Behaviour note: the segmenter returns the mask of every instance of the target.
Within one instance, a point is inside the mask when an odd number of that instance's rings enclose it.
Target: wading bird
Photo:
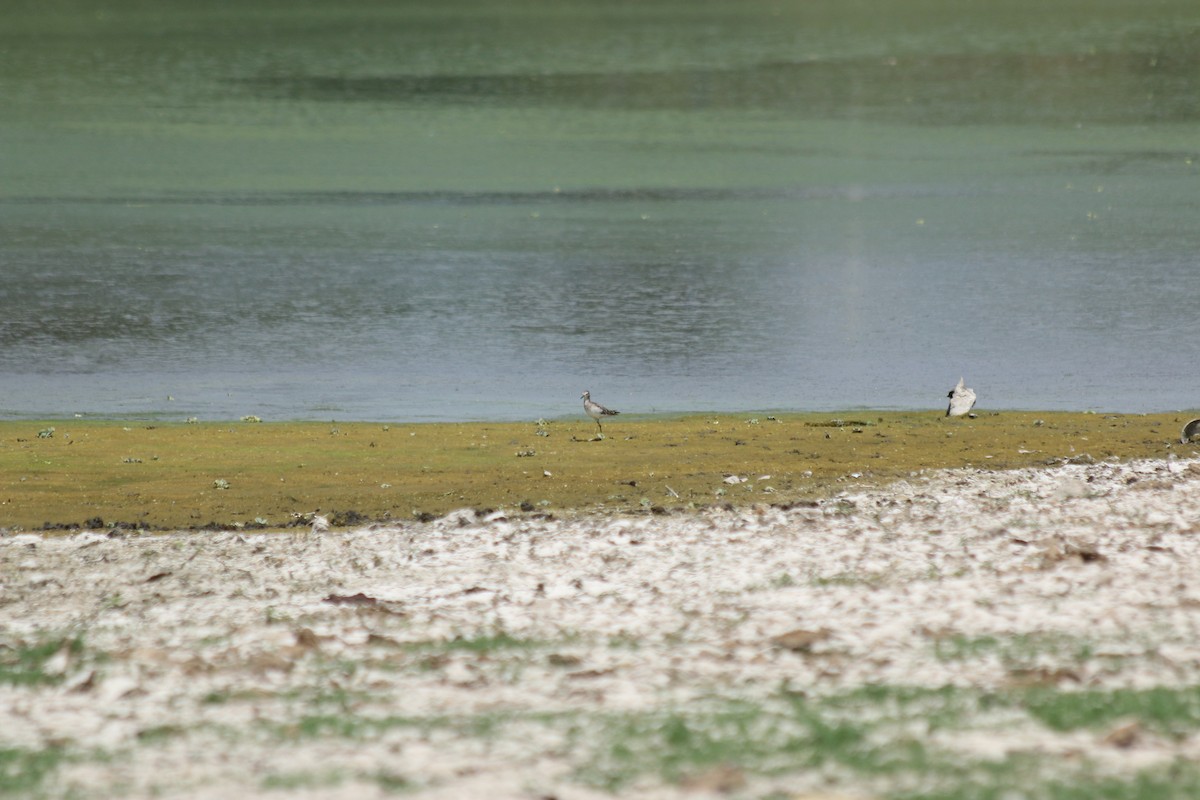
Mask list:
[[[609,409],[591,400],[590,396],[590,392],[585,390],[581,395],[583,402],[583,406],[585,413],[596,421],[601,434],[603,433],[600,417],[605,416],[614,416],[621,413],[615,410]]]

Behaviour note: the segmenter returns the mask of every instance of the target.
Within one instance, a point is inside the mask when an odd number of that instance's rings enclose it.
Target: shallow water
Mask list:
[[[113,415],[434,420],[575,415],[580,390],[627,412],[760,409],[937,408],[960,374],[979,393],[979,408],[1162,410],[1200,406],[1195,376],[1200,143],[1200,6],[1184,1],[1083,3],[831,2],[210,3],[191,8],[80,2],[18,5],[0,40],[0,406],[2,416]]]

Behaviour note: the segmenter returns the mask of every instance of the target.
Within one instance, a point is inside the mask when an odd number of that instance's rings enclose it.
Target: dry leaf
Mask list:
[[[306,627],[295,632],[296,641],[296,645],[300,648],[308,650],[318,650],[320,645],[319,638],[311,629]]]
[[[831,637],[831,632],[823,628],[818,630],[797,629],[772,637],[771,642],[780,647],[797,652],[810,652],[813,645]]]
[[[583,662],[578,656],[566,654],[553,653],[547,656],[547,661],[551,666],[574,667],[579,665]]]
[[[1141,725],[1136,719],[1117,726],[1110,731],[1103,737],[1102,742],[1118,748],[1125,749],[1133,747],[1141,737]]]
[[[747,783],[744,771],[735,765],[722,764],[710,768],[697,774],[688,776],[681,780],[680,784],[684,789],[695,791],[727,794],[743,789]]]
[[[590,679],[607,676],[615,672],[615,669],[599,669],[579,671],[568,673],[567,677],[573,679]]]
[[[371,597],[360,592],[353,595],[346,596],[336,595],[330,595],[323,599],[324,602],[336,605],[365,606],[374,606],[379,602],[377,598]]]

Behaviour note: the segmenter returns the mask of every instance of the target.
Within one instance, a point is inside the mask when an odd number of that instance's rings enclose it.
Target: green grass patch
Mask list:
[[[675,786],[715,768],[731,767],[786,787],[789,775],[821,773],[836,776],[840,786],[867,786],[874,794],[904,800],[927,798],[995,800],[1015,796],[1053,800],[1083,798],[1179,798],[1200,796],[1200,765],[1177,764],[1115,776],[1088,759],[1065,760],[1033,750],[992,759],[953,749],[954,734],[1016,724],[1040,725],[1054,732],[1094,731],[1097,743],[1108,728],[1135,718],[1148,730],[1171,736],[1193,735],[1200,730],[1200,688],[1096,691],[1074,691],[1043,687],[989,691],[952,687],[867,686],[829,696],[812,696],[782,688],[761,701],[717,698],[640,713],[533,713],[521,711],[455,716],[370,716],[360,710],[307,715],[275,731],[284,741],[322,736],[367,741],[392,730],[409,729],[415,738],[436,733],[487,744],[526,735],[531,728],[551,729],[562,740],[561,755],[572,764],[576,782],[617,794],[649,778]],[[412,787],[401,777],[383,788],[403,793]],[[994,645],[971,643],[988,650]]]
[[[808,581],[810,585],[818,587],[835,587],[839,586],[852,587],[864,586],[875,587],[884,584],[884,577],[878,574],[870,573],[843,572],[830,575],[814,575]]]
[[[377,717],[368,717],[349,712],[334,714],[309,714],[301,717],[293,723],[284,726],[278,730],[286,739],[296,739],[320,737],[331,737],[351,739],[367,739],[394,728],[412,728],[424,734],[440,728],[457,727],[451,719],[435,717],[412,717],[392,715]]]
[[[65,649],[70,659],[77,659],[82,653],[84,648],[82,638],[77,636],[69,638],[63,637],[45,639],[34,644],[19,643],[12,645],[0,645],[0,684],[23,686],[54,685],[61,682],[65,675],[47,671],[47,663]]]
[[[293,792],[299,790],[309,790],[335,787],[346,782],[348,774],[341,770],[328,770],[326,771],[303,771],[272,773],[264,776],[260,782],[261,788],[272,791],[287,792]]]
[[[372,782],[379,787],[382,792],[389,794],[398,794],[411,791],[417,788],[415,783],[409,779],[401,775],[395,773],[384,771],[379,771],[370,776]]]
[[[385,794],[400,794],[412,791],[417,788],[415,783],[404,776],[388,771],[378,771],[370,773],[356,773],[339,769],[320,771],[296,771],[272,773],[261,779],[260,787],[265,790],[283,793],[289,793],[329,789],[347,784],[352,781],[372,784]]]
[[[164,742],[171,739],[180,737],[187,734],[187,730],[181,726],[173,724],[164,724],[150,727],[139,731],[137,734],[138,741],[145,744]]]
[[[922,775],[938,764],[942,770],[949,769],[949,762],[928,750],[922,741],[903,733],[889,740],[875,735],[885,720],[860,718],[846,711],[864,707],[848,697],[841,706],[787,692],[762,703],[722,701],[704,709],[673,709],[657,713],[607,717],[586,737],[599,743],[578,775],[584,782],[617,793],[643,775],[654,775],[671,784],[714,767],[731,765],[753,774],[775,776],[833,766],[864,778],[908,772]]]
[[[719,703],[707,709],[674,709],[658,713],[607,718],[595,724],[587,738],[599,743],[579,771],[581,781],[616,793],[647,774],[672,783],[721,765],[734,765],[747,773],[770,777],[824,769],[877,787],[882,780],[893,798],[997,798],[1016,796],[1035,798],[1179,798],[1199,796],[1200,768],[1190,764],[1134,773],[1126,778],[1096,775],[1093,764],[1064,762],[1049,756],[1015,754],[995,762],[932,747],[922,732],[969,730],[988,712],[1024,713],[1053,730],[1070,731],[1083,728],[1099,732],[1118,722],[1136,718],[1148,728],[1179,736],[1200,730],[1200,689],[1093,692],[1056,691],[1052,689],[1018,690],[995,693],[949,687],[937,689],[875,686],[815,700],[788,691],[763,703]]]
[[[1043,633],[1030,633],[1011,636],[967,636],[958,634],[933,640],[934,655],[938,660],[946,662],[965,661],[993,656],[997,657],[1006,665],[1015,666],[1029,663],[1043,656],[1050,656],[1074,663],[1082,663],[1094,657],[1094,644],[1090,641],[1064,635]]]
[[[867,685],[830,697],[822,698],[819,705],[829,713],[884,722],[903,722],[914,719],[922,719],[930,730],[963,727],[971,718],[1000,709],[1013,707],[1012,701],[1002,695],[949,686],[934,688],[887,685]]]
[[[438,639],[390,643],[382,655],[358,661],[340,659],[324,662],[325,667],[330,673],[348,677],[360,668],[366,666],[387,671],[415,670],[421,672],[435,672],[444,668],[451,660],[460,659],[487,666],[491,673],[502,672],[509,680],[517,680],[522,669],[543,653],[556,651],[568,647],[579,639],[573,638],[550,640],[525,639],[500,631]],[[329,696],[340,692],[349,700],[362,699],[345,690],[331,689],[315,700],[325,702],[336,698]]]
[[[47,779],[56,771],[65,759],[63,751],[58,748],[50,748],[39,750],[0,747],[0,797],[21,797],[30,796],[42,788]]]
[[[1122,689],[1110,690],[1056,691],[1049,689],[1031,689],[1023,697],[1023,705],[1030,715],[1051,729],[1062,731],[1084,728],[1099,729],[1123,720],[1135,719],[1147,728],[1165,734],[1180,735],[1200,730],[1200,686],[1177,689],[1157,687],[1143,690]]]
[[[332,737],[356,740],[367,740],[391,730],[410,729],[423,737],[435,731],[447,731],[466,738],[488,740],[503,737],[509,725],[521,723],[532,723],[540,725],[558,725],[565,719],[573,718],[574,714],[551,714],[524,712],[499,712],[471,715],[412,716],[400,715],[370,716],[347,711],[342,713],[307,714],[288,724],[269,726],[281,737],[287,740],[320,737]]]
[[[968,779],[954,784],[911,791],[890,792],[887,796],[891,800],[1008,800],[1017,797],[1027,800],[1192,800],[1200,795],[1200,772],[1194,764],[1178,761],[1163,767],[1144,770],[1125,778],[1076,772],[1068,778],[1042,776],[1040,768],[1024,759],[1008,759],[979,770]]]
[[[475,653],[486,653],[511,650],[530,650],[545,647],[548,643],[514,637],[504,631],[492,633],[463,637],[437,642],[423,642],[406,645],[406,649],[410,649],[423,652],[432,650],[449,652],[464,651]]]

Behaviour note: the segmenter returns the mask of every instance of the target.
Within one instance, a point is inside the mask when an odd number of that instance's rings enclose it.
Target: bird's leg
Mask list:
[[[602,426],[598,418],[596,421],[598,426],[599,431],[602,435]]]

